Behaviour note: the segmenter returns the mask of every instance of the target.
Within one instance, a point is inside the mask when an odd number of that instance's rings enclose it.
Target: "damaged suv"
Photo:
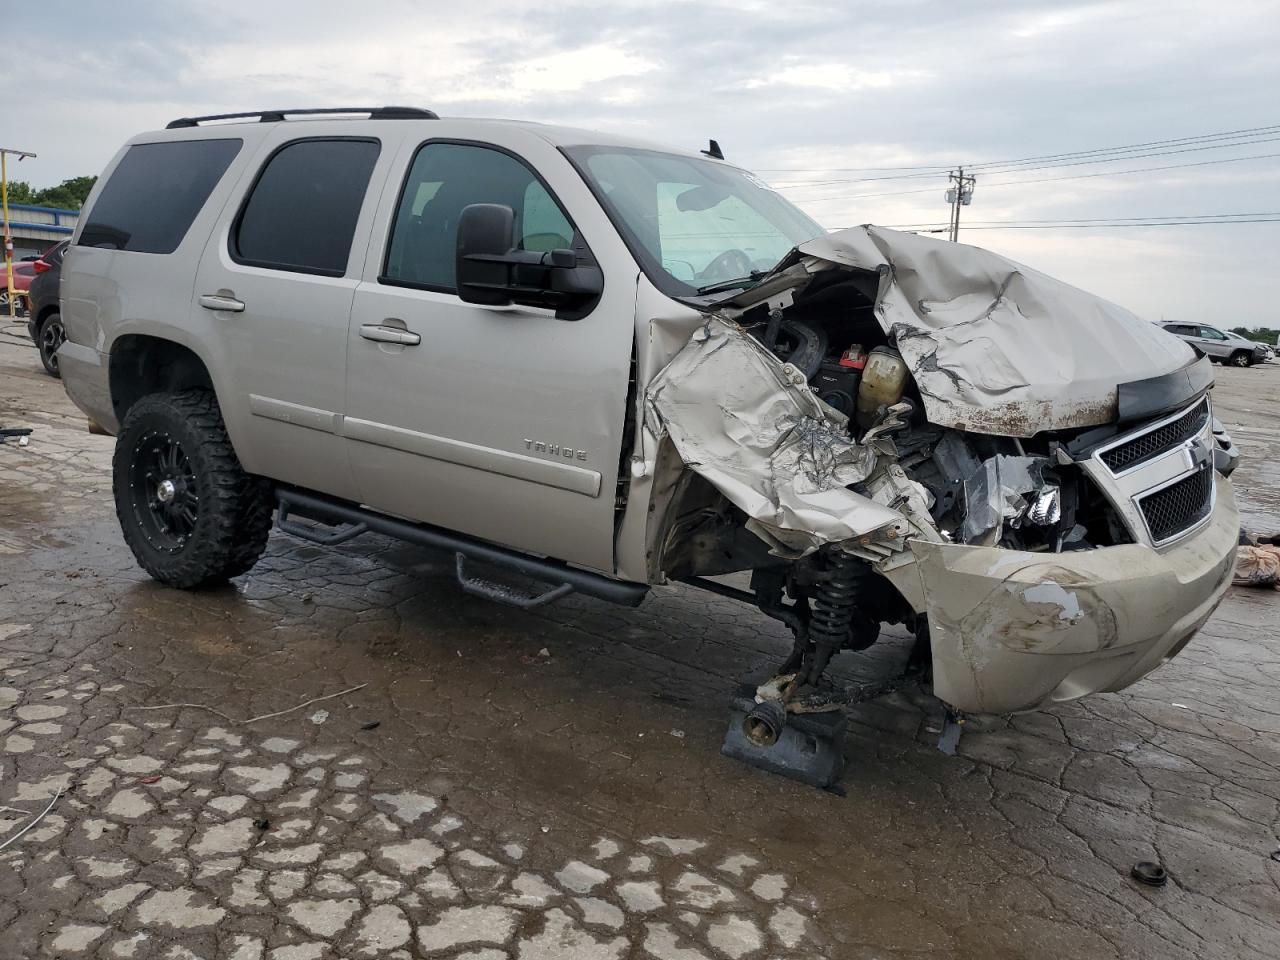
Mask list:
[[[1230,580],[1239,525],[1224,455],[1231,443],[1211,417],[1209,360],[1135,315],[985,250],[873,227],[827,233],[770,188],[720,157],[533,123],[448,119],[411,107],[360,111],[279,111],[181,120],[128,142],[98,181],[63,267],[61,368],[68,393],[97,427],[117,435],[113,493],[124,536],[143,569],[171,586],[192,587],[247,572],[263,551],[271,524],[320,544],[372,531],[454,551],[463,589],[527,607],[575,592],[635,605],[650,586],[678,580],[750,602],[794,631],[794,649],[763,696],[792,714],[840,706],[823,673],[835,654],[875,644],[882,624],[904,624],[917,636],[914,660],[955,712],[1009,713],[1129,685],[1180,651],[1218,604]],[[468,560],[507,567],[547,586],[530,594],[477,577]]]

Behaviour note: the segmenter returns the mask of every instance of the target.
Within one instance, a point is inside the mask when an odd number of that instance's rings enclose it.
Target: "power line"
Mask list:
[[[1242,223],[1280,223],[1280,217],[1266,219],[1197,220],[1132,223],[1069,223],[1023,226],[1018,225],[1002,226],[966,226],[966,229],[981,230],[998,230],[1013,229],[1017,230],[1068,229],[1091,229],[1136,228],[1168,226],[1241,224]]]
[[[1187,137],[1144,142],[1126,145],[1057,154],[1041,155],[1010,160],[977,162],[966,164],[971,168],[999,166],[1068,158],[1095,154],[1171,145],[1239,136],[1280,130],[1280,125],[1270,125]],[[788,168],[758,168],[756,172],[808,172],[814,170],[824,170],[830,172],[872,172],[906,170],[948,170],[953,164],[939,164],[935,165],[869,167],[818,167]]]
[[[969,221],[970,225],[1020,225],[1027,224],[1108,223],[1124,221],[1188,220],[1252,217],[1280,217],[1280,212],[1250,212],[1248,213],[1220,213],[1200,215],[1167,215],[1139,217],[1077,218],[1056,218],[1032,220],[1001,221],[997,220],[979,221]],[[919,227],[942,226],[942,221],[931,221],[910,224],[882,225],[892,229]]]
[[[1168,165],[1058,177],[1005,181],[983,181],[984,188],[1003,185],[1033,184],[1102,177],[1106,177],[1198,167],[1260,159],[1280,157],[1280,153],[1265,154]],[[793,202],[804,203],[910,195],[935,192],[939,187],[880,193],[810,198],[798,198]]]
[[[1169,150],[1165,151],[1137,153],[1032,166],[1008,166],[998,169],[979,169],[975,172],[987,175],[997,175],[1014,172],[1031,172],[1037,170],[1089,165],[1212,150],[1226,149],[1241,146],[1280,141],[1280,137],[1265,137]],[[776,185],[793,187],[831,185],[835,184],[938,177],[940,173],[902,175],[895,177],[880,177],[825,180],[789,183],[783,182]]]

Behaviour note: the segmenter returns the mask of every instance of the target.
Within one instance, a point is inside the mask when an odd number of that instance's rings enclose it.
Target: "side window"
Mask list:
[[[78,245],[147,253],[166,254],[174,252],[212,191],[244,143],[239,138],[174,141],[133,145],[123,156],[90,209]]]
[[[1200,336],[1209,339],[1222,341],[1227,339],[1225,335],[1216,329],[1211,327],[1203,326],[1200,329]]]
[[[380,148],[378,141],[351,139],[294,140],[269,157],[241,210],[230,239],[232,258],[241,263],[274,269],[341,277],[346,271],[355,228]]]
[[[395,215],[381,281],[452,291],[455,287],[456,225],[463,209],[473,203],[495,203],[513,207],[517,240],[522,249],[542,251],[572,247],[575,232],[564,212],[528,166],[511,156],[496,149],[465,144],[430,143],[419,148],[410,167]]]

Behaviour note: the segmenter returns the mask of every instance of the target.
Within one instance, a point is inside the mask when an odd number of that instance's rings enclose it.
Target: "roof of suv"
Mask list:
[[[269,110],[176,119],[166,126],[165,132],[175,132],[180,139],[183,132],[199,130],[221,130],[242,124],[277,123],[301,124],[336,121],[355,124],[363,131],[371,124],[375,129],[390,121],[417,124],[428,129],[437,122],[447,122],[455,132],[458,126],[473,127],[478,135],[487,128],[503,127],[524,129],[558,147],[589,145],[628,147],[696,157],[706,157],[696,151],[633,138],[584,129],[525,120],[454,117],[440,117],[433,112],[419,108],[397,107],[359,108],[314,108]]]

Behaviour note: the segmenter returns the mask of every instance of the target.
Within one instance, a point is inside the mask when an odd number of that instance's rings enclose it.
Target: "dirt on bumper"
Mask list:
[[[1046,554],[953,544],[912,542],[930,621],[935,695],[958,710],[975,713],[1007,713],[1033,709],[1097,692],[1123,689],[1177,653],[1208,618],[1230,585],[1239,531],[1239,519],[1230,482],[1217,476],[1216,506],[1211,521],[1190,537],[1161,552],[1135,544],[1064,553]]]

